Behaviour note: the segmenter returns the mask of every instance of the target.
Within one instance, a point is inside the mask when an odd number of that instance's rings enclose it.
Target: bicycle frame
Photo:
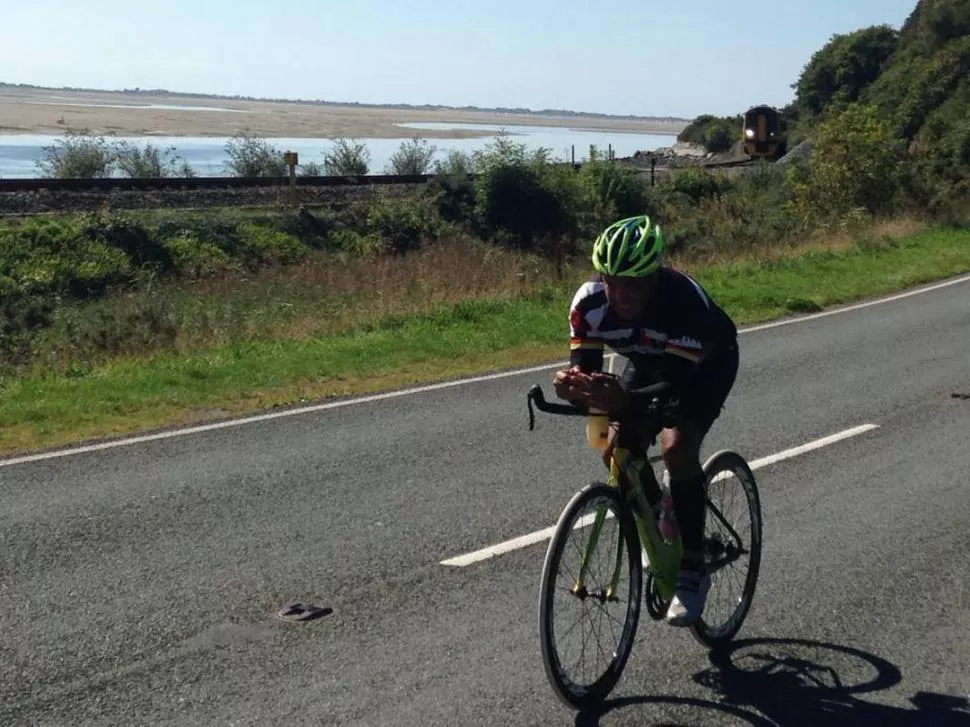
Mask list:
[[[613,453],[607,485],[619,489],[622,501],[629,507],[638,533],[638,540],[654,578],[661,598],[666,601],[673,599],[677,577],[679,573],[683,554],[682,540],[679,536],[669,543],[664,539],[650,510],[644,511],[645,499],[637,465],[649,467],[649,460],[632,457],[628,449],[616,447]],[[600,505],[597,509],[574,588],[574,593],[585,590],[585,579],[590,557],[597,546],[606,516],[606,507]],[[619,581],[622,562],[624,540],[619,538],[614,568],[606,592],[606,597],[611,598],[615,594]]]
[[[645,555],[661,598],[666,601],[672,600],[683,554],[683,545],[680,536],[668,544],[661,535],[653,514],[647,505],[639,475],[639,467],[650,466],[649,457],[634,457],[626,447],[616,446],[612,454],[607,485],[619,489],[621,500],[632,514],[642,551]],[[541,388],[534,384],[527,397],[530,430],[534,428],[533,402],[542,411],[570,416],[587,415],[587,409],[574,405],[552,404],[545,401]],[[586,587],[584,582],[590,558],[598,543],[606,515],[605,507],[599,507],[597,511],[584,553],[581,567],[573,592],[578,593]],[[616,563],[607,591],[607,596],[612,596],[617,587],[622,559],[623,538],[619,540]],[[664,383],[639,389],[638,393],[653,393],[660,395],[668,389],[670,385]]]

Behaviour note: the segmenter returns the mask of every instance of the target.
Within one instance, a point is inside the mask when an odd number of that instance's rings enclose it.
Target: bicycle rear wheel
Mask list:
[[[762,523],[760,501],[755,479],[746,461],[737,452],[722,450],[711,456],[703,466],[707,479],[707,508],[705,530],[705,560],[712,581],[704,611],[699,621],[689,628],[697,642],[712,648],[726,644],[738,633],[750,609],[759,574],[762,546]]]
[[[617,490],[602,483],[594,483],[579,491],[563,510],[548,548],[542,572],[538,613],[541,652],[546,674],[558,697],[568,705],[581,709],[605,699],[619,680],[632,648],[639,620],[642,586],[642,566],[639,541],[631,514],[623,505]]]

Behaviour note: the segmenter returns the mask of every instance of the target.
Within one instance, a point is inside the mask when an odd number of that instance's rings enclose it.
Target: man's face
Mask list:
[[[656,284],[656,275],[651,275],[645,278],[636,278],[620,276],[602,276],[609,304],[612,309],[621,319],[632,320],[638,317],[644,312],[649,298]]]

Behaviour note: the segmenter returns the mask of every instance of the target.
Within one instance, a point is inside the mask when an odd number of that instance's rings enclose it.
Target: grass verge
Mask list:
[[[0,394],[0,454],[8,455],[95,438],[200,421],[333,396],[366,393],[489,370],[566,359],[566,309],[578,280],[557,292],[500,300],[486,298],[442,305],[433,313],[415,316],[390,316],[354,332],[295,341],[245,341],[185,355],[164,354],[145,360],[115,362],[72,375],[48,374],[14,379],[4,384]],[[842,249],[822,250],[766,261],[747,260],[694,266],[690,269],[741,325],[886,293],[970,270],[970,229],[930,230],[898,239],[865,239]]]

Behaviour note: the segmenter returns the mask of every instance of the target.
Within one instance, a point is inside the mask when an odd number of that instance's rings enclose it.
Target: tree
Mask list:
[[[887,25],[880,25],[841,35],[834,35],[824,47],[813,55],[793,87],[796,92],[796,107],[802,115],[813,117],[821,116],[832,106],[837,112],[860,99],[864,90],[878,78],[899,44],[899,33]]]

